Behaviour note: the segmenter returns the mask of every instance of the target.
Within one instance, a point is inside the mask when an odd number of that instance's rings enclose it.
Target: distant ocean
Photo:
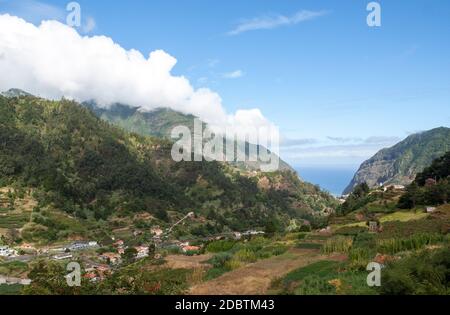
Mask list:
[[[295,168],[299,175],[303,180],[319,186],[323,189],[327,191],[336,196],[340,196],[352,179],[354,175],[357,170],[357,167],[319,167],[315,166],[313,167],[297,167]]]

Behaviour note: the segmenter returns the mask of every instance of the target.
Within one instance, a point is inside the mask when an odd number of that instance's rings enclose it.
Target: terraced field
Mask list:
[[[188,294],[197,295],[264,295],[269,289],[272,281],[283,276],[293,270],[321,260],[342,260],[347,258],[341,255],[335,255],[329,256],[320,254],[319,250],[297,249],[294,248],[282,255],[263,260],[229,272],[215,279],[204,282],[191,288]]]

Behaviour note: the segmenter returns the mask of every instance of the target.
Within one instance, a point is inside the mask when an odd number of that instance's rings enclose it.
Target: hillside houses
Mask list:
[[[65,249],[67,249],[71,251],[85,250],[87,249],[94,248],[98,247],[98,243],[95,241],[88,241],[84,242],[75,242],[70,245]]]
[[[120,263],[121,263],[121,255],[117,253],[108,252],[100,255],[100,258],[106,262],[112,265],[116,265]]]

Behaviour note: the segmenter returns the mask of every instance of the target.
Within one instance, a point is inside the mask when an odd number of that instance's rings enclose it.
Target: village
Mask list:
[[[84,270],[83,277],[93,282],[100,281],[125,265],[149,257],[156,259],[163,258],[162,253],[174,253],[191,256],[199,254],[208,242],[218,240],[239,240],[265,234],[263,231],[253,230],[225,233],[189,240],[180,240],[170,237],[174,227],[180,224],[194,214],[190,213],[169,228],[164,230],[159,226],[153,226],[150,230],[152,237],[151,241],[137,246],[129,246],[127,240],[111,238],[111,244],[106,244],[93,240],[75,241],[70,243],[47,246],[38,246],[26,243],[16,246],[10,246],[4,245],[0,246],[0,261],[9,262],[20,262],[27,263],[39,260],[51,260],[63,263],[77,261],[82,263]],[[25,278],[18,278],[0,274],[0,284],[12,284],[29,285],[32,280]],[[137,236],[144,232],[140,230],[135,230],[132,235]]]

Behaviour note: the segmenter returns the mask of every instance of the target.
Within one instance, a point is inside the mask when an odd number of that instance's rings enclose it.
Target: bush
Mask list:
[[[225,240],[220,240],[218,241],[214,241],[210,243],[206,246],[206,251],[208,252],[215,253],[224,252],[228,251],[232,249],[236,243],[235,241]]]
[[[240,261],[234,259],[227,261],[225,264],[225,268],[228,270],[232,270],[240,268],[242,264]]]
[[[444,240],[444,236],[440,234],[432,234],[420,233],[407,238],[401,238],[383,239],[377,241],[377,250],[382,253],[391,254],[395,254],[399,252],[411,250],[418,250],[428,245],[435,244]]]
[[[348,253],[351,248],[353,243],[353,239],[350,237],[340,236],[336,236],[331,238],[326,241],[322,248],[323,253],[327,254],[336,253],[334,252]]]
[[[219,268],[224,267],[225,263],[230,260],[232,259],[232,255],[230,253],[222,252],[224,253],[219,253],[212,257],[208,262],[209,263],[215,268]]]
[[[288,247],[284,245],[280,244],[273,244],[275,245],[270,245],[257,252],[256,253],[258,259],[265,259],[269,258],[273,256],[278,256],[284,254],[288,249]]]
[[[192,256],[199,255],[200,253],[200,251],[198,250],[189,250],[185,252],[185,255],[188,256]]]
[[[450,294],[450,249],[447,245],[445,248],[434,251],[424,251],[394,262],[389,263],[383,272],[382,285],[380,289],[381,294],[394,295],[415,295],[419,294],[436,295],[446,295]]]
[[[256,262],[257,258],[256,253],[247,249],[241,249],[234,254],[233,259],[237,260],[241,262],[251,263]]]
[[[366,248],[352,248],[349,253],[350,266],[352,269],[361,270],[366,270],[366,268],[370,260],[374,255],[374,253],[368,249]]]

